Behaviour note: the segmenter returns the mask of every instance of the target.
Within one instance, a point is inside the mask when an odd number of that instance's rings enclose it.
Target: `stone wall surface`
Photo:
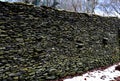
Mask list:
[[[110,18],[106,17],[103,17],[95,15],[90,15],[83,13],[78,13],[63,11],[61,11],[47,7],[43,6],[39,8],[32,5],[28,5],[21,3],[12,3],[0,2],[0,81],[42,81],[53,80],[58,79],[67,75],[77,74],[85,72],[89,70],[103,66],[110,65],[116,62],[120,61],[119,45],[120,47],[120,19],[111,17]]]

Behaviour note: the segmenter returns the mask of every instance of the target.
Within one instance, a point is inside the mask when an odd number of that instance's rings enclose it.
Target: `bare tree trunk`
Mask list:
[[[75,12],[77,12],[77,4],[72,0],[72,6]]]
[[[82,13],[82,6],[83,8],[82,1],[83,0],[79,0],[78,5],[80,13],[81,11]]]

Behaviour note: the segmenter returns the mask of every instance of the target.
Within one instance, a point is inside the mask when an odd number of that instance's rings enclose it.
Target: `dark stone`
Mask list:
[[[108,38],[103,38],[102,42],[104,47],[106,45],[108,44]]]
[[[120,71],[120,65],[119,65],[115,67],[115,71],[116,70]]]
[[[113,81],[120,81],[120,76],[118,77],[113,78],[116,79]]]
[[[3,63],[0,63],[0,67],[4,65]]]

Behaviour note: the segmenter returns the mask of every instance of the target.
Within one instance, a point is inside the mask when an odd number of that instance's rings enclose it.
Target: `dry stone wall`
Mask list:
[[[53,80],[58,79],[67,75],[71,75],[85,72],[86,71],[103,66],[110,65],[116,62],[120,61],[119,53],[120,39],[120,19],[116,18],[101,17],[101,16],[94,15],[90,15],[83,13],[78,13],[63,11],[58,11],[58,10],[43,6],[39,8],[37,7],[33,7],[33,5],[29,5],[18,3],[12,3],[0,2],[0,81],[19,81],[17,80],[24,81],[42,81]]]

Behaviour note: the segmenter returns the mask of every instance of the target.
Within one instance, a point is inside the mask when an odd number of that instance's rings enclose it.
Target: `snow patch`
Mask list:
[[[108,81],[115,80],[115,78],[120,76],[120,71],[116,70],[115,69],[116,66],[120,65],[120,63],[118,64],[116,64],[107,68],[104,70],[97,70],[92,72],[88,72],[84,74],[82,76],[78,76],[71,78],[65,79],[62,81]]]

